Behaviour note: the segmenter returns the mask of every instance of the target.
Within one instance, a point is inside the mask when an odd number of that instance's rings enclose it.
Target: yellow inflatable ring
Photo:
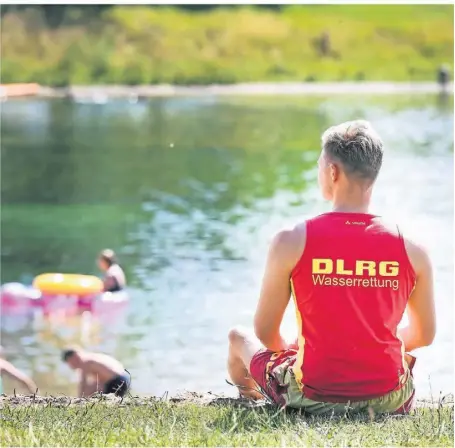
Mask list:
[[[55,295],[69,295],[84,296],[98,294],[103,291],[103,282],[97,277],[89,275],[52,273],[46,273],[36,277],[33,282],[33,286],[44,294]]]

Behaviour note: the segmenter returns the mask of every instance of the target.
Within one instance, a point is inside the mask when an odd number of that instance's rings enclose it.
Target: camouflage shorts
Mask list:
[[[391,392],[381,397],[363,401],[349,401],[345,403],[331,403],[314,401],[305,397],[300,388],[295,378],[292,367],[296,356],[296,350],[290,350],[277,354],[267,350],[262,350],[253,357],[250,366],[251,375],[265,395],[278,405],[301,409],[309,413],[317,415],[322,414],[344,414],[348,411],[353,412],[360,412],[364,411],[376,413],[407,413],[413,408],[415,391],[411,369],[407,372],[405,381],[401,388]]]

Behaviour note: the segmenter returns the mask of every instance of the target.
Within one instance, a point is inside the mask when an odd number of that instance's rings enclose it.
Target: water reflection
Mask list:
[[[333,123],[359,117],[371,120],[387,143],[387,155],[374,200],[375,211],[398,220],[406,233],[417,237],[428,246],[434,260],[439,330],[435,345],[419,354],[417,377],[421,394],[426,394],[428,374],[443,391],[452,391],[453,371],[446,352],[453,347],[452,317],[453,137],[453,110],[435,97],[409,98],[396,96],[392,98],[322,98],[300,99],[278,98],[175,99],[144,102],[113,101],[103,105],[77,104],[61,101],[27,101],[7,102],[2,109],[2,282],[31,280],[38,272],[53,271],[96,273],[94,258],[101,247],[117,248],[132,286],[130,307],[116,315],[31,315],[11,317],[2,311],[2,343],[18,366],[33,374],[42,390],[52,393],[75,393],[75,376],[60,362],[59,350],[69,343],[80,343],[92,349],[108,351],[121,359],[132,374],[134,392],[157,395],[182,389],[234,392],[224,383],[228,328],[235,324],[251,325],[268,244],[274,232],[301,219],[327,210],[316,189],[316,162],[321,131]],[[287,310],[283,333],[291,335],[295,329],[293,309]],[[31,131],[40,126],[39,134]]]

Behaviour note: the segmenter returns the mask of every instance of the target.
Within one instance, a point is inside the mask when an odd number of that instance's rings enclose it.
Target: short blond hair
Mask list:
[[[329,159],[340,163],[344,169],[347,175],[352,175],[359,178],[374,181],[377,177],[382,166],[383,154],[383,143],[381,139],[370,123],[364,120],[357,120],[347,122],[331,127],[324,132],[322,136],[322,146],[324,151]]]

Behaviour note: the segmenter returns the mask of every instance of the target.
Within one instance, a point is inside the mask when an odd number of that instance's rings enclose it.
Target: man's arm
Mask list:
[[[282,231],[276,235],[270,247],[258,305],[254,319],[254,325],[255,333],[258,338],[267,349],[274,351],[281,351],[290,347],[280,334],[280,326],[291,295],[290,284],[291,273],[303,250],[304,242],[304,231],[295,229],[290,231]]]
[[[407,352],[411,351],[418,348],[430,345],[433,341],[435,336],[436,328],[432,267],[431,262],[426,251],[414,243],[406,242],[406,249],[410,260],[416,274],[416,285],[408,301],[407,307],[407,311],[409,322],[408,326],[399,330],[398,334],[403,341]]]
[[[78,397],[82,398],[86,389],[87,383],[87,374],[84,369],[82,369],[80,375],[80,380],[79,384]]]
[[[37,387],[35,383],[26,375],[12,365],[12,364],[5,360],[0,359],[0,371],[2,374],[4,373],[12,379],[23,385],[30,393],[34,393],[37,391]]]

